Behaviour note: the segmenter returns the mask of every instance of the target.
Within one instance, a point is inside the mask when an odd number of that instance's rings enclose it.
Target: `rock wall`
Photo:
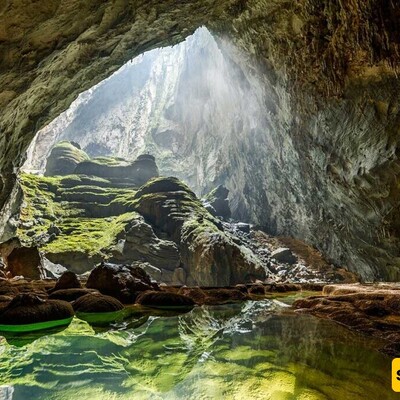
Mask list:
[[[130,3],[125,1],[81,2],[70,0],[60,5],[56,0],[30,6],[16,0],[5,3],[0,10],[0,53],[4,55],[0,63],[0,103],[3,113],[0,123],[1,205],[5,203],[14,185],[16,168],[21,165],[24,153],[35,132],[67,108],[77,94],[108,76],[133,56],[155,47],[179,42],[201,25],[205,25],[227,45],[229,57],[243,73],[253,90],[262,95],[269,129],[239,139],[227,135],[224,141],[223,159],[217,163],[228,177],[225,183],[230,191],[236,216],[257,222],[272,232],[304,238],[322,249],[335,261],[346,265],[367,279],[399,279],[398,178],[399,109],[396,95],[399,83],[396,75],[399,58],[399,9],[394,3],[375,0],[356,0],[349,2],[321,0],[275,0],[203,1]]]

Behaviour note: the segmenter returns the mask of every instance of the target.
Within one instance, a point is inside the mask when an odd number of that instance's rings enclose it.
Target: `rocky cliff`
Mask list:
[[[209,1],[128,3],[123,1],[83,2],[69,0],[61,5],[58,1],[48,1],[40,7],[16,0],[4,3],[0,9],[0,53],[4,55],[0,62],[0,102],[3,112],[0,124],[1,204],[4,211],[13,209],[6,202],[13,190],[16,172],[35,133],[67,108],[77,95],[110,75],[131,58],[155,47],[179,43],[201,25],[205,25],[219,38],[220,46],[246,79],[250,90],[263,99],[263,107],[268,129],[245,136],[235,137],[230,131],[214,154],[222,154],[218,166],[233,199],[232,206],[235,215],[258,223],[273,232],[301,237],[316,245],[337,262],[341,262],[367,279],[399,279],[398,181],[399,169],[399,124],[398,81],[399,43],[398,6],[393,2],[368,1],[289,0]],[[199,148],[199,154],[205,156],[205,148]]]

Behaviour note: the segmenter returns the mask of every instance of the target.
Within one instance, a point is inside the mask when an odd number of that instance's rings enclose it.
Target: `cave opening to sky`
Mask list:
[[[55,144],[65,140],[75,142],[91,157],[119,157],[129,161],[144,153],[155,156],[161,175],[174,176],[184,180],[199,194],[203,194],[219,184],[234,186],[230,172],[231,163],[241,163],[240,155],[232,144],[238,141],[243,141],[242,151],[246,151],[265,135],[265,123],[263,115],[262,93],[246,77],[237,61],[241,57],[233,45],[221,38],[215,39],[206,28],[202,27],[184,41],[175,46],[155,49],[142,54],[126,64],[110,77],[88,90],[80,94],[66,111],[37,133],[28,150],[23,170],[37,174],[44,174],[46,166],[46,160]]]

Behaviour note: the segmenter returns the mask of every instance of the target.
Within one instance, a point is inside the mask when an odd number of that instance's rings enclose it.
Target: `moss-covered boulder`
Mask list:
[[[54,146],[47,160],[45,172],[45,176],[60,176],[72,174],[79,163],[89,159],[88,155],[80,148],[79,144],[72,142],[67,141],[63,141]]]
[[[148,291],[143,293],[139,295],[136,302],[142,305],[153,308],[166,309],[190,309],[195,306],[195,302],[191,298],[181,294],[169,292]]]
[[[116,298],[98,293],[90,293],[78,298],[73,304],[74,310],[78,313],[103,313],[119,311],[124,308],[123,304]]]
[[[7,325],[20,325],[33,324],[43,322],[69,319],[73,317],[74,312],[70,304],[67,302],[59,300],[46,300],[39,297],[34,294],[19,294],[4,308],[0,312],[0,324]]]

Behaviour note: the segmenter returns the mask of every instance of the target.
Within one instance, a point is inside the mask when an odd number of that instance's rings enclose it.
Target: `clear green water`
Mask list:
[[[151,316],[138,321],[134,319],[111,329],[93,328],[88,323],[76,318],[65,330],[43,336],[25,337],[9,341],[0,339],[0,399],[26,400],[41,399],[73,400],[162,399],[213,399],[314,400],[318,399],[347,400],[379,400],[400,398],[390,388],[390,360],[375,350],[377,344],[330,322],[303,315],[296,315],[286,310],[281,301],[291,302],[291,297],[233,305],[196,308],[189,313],[176,316]]]

